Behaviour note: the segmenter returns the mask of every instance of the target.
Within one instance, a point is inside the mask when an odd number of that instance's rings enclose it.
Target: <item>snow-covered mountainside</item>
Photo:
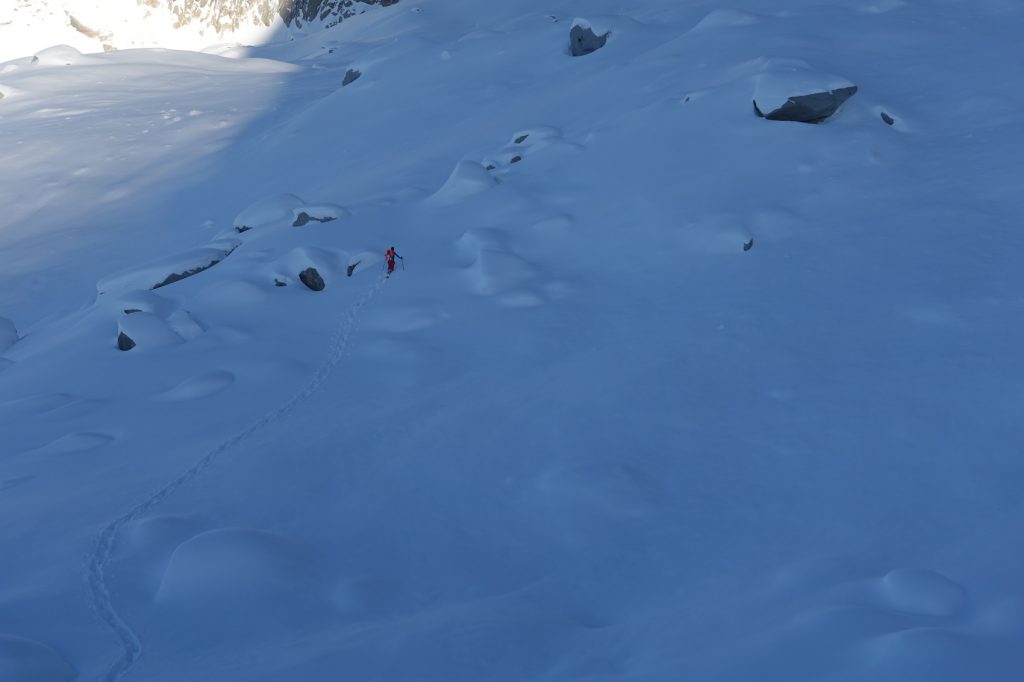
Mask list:
[[[1024,272],[1020,267],[1024,93],[1011,80],[1023,57],[1024,7],[1004,0],[634,0],[403,0],[326,27],[306,25],[265,45],[208,50],[36,48],[0,65],[0,681],[7,682],[335,681],[1008,682],[1024,668],[1023,504]],[[393,245],[401,257],[388,277],[383,253]]]
[[[343,20],[362,13],[374,6],[393,6],[399,0],[6,0],[0,10],[0,61],[27,55],[56,44],[68,44],[79,50],[88,52],[139,47],[162,47],[198,49],[220,42],[257,42],[284,38],[289,35],[336,25]]]

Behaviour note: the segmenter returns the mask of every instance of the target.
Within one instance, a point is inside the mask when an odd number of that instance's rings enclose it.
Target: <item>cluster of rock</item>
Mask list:
[[[301,27],[306,23],[321,21],[326,26],[333,26],[350,17],[362,13],[371,5],[389,6],[396,4],[400,0],[136,0],[141,4],[166,7],[175,17],[178,26],[194,24],[210,27],[219,31],[235,30],[254,23],[269,27],[278,16],[289,26]]]

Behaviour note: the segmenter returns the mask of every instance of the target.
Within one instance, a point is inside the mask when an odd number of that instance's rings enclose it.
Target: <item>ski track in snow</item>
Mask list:
[[[87,583],[93,609],[121,641],[124,651],[100,679],[104,682],[117,682],[122,679],[144,652],[142,642],[130,625],[118,612],[112,601],[106,577],[106,570],[121,530],[128,524],[149,511],[206,470],[219,456],[235,447],[265,427],[285,419],[297,407],[313,395],[331,375],[343,356],[361,310],[384,285],[385,280],[382,274],[377,282],[352,306],[335,331],[329,346],[328,356],[311,379],[289,400],[266,414],[235,435],[217,445],[185,471],[104,527],[98,536],[94,550],[87,563]]]

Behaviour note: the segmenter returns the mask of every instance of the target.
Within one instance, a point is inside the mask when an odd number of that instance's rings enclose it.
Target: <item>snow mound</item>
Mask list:
[[[721,254],[741,251],[743,245],[750,237],[743,220],[738,216],[731,214],[710,214],[686,223],[677,231],[679,245],[688,251],[699,253]]]
[[[966,608],[968,601],[967,593],[961,586],[938,573],[930,570],[912,569],[895,569],[886,574],[880,581],[881,593],[892,608],[906,613],[930,616],[952,616],[961,612]]]
[[[97,282],[98,293],[136,289],[156,289],[192,276],[218,264],[232,252],[241,243],[236,240],[227,240],[213,243],[205,247],[190,250],[152,262],[140,268],[105,278]]]
[[[473,290],[478,294],[487,295],[501,293],[535,278],[537,273],[534,267],[523,258],[509,251],[494,249],[482,249],[474,262],[466,271],[466,275]]]
[[[745,11],[729,8],[723,8],[714,10],[705,16],[690,32],[694,33],[709,30],[732,27],[753,25],[759,23],[760,19],[755,15]]]
[[[184,344],[185,338],[171,327],[169,323],[155,314],[144,312],[138,312],[122,316],[118,322],[118,331],[129,338],[139,350],[152,350]]]
[[[33,62],[43,66],[68,66],[87,63],[95,63],[99,61],[95,58],[91,58],[84,55],[78,50],[73,47],[66,45],[56,45],[36,53]]]
[[[266,531],[244,528],[221,528],[201,533],[180,544],[171,555],[156,595],[156,600],[162,604],[185,606],[202,606],[209,601],[216,603],[258,602],[265,599],[311,590],[309,572],[298,555],[297,548],[287,539]]]
[[[72,667],[57,651],[39,641],[11,635],[0,634],[0,680],[7,682],[67,682],[75,678],[76,672]]]
[[[19,338],[16,327],[12,321],[4,317],[0,317],[0,353],[4,352],[16,343]]]
[[[992,661],[994,647],[985,646],[976,638],[953,629],[938,627],[917,627],[883,635],[866,648],[870,658],[868,678],[910,680],[996,680],[1003,676],[991,677],[981,670],[988,667],[985,660]]]
[[[79,432],[66,435],[34,451],[36,454],[49,455],[61,455],[85,452],[103,447],[114,441],[114,437],[108,434],[91,432]]]
[[[439,204],[452,204],[492,188],[499,182],[489,174],[482,164],[469,160],[463,160],[458,163],[447,180],[440,189],[428,198],[428,202]]]
[[[159,395],[159,399],[171,401],[190,401],[214,395],[225,390],[235,382],[235,375],[231,372],[224,370],[215,370],[190,377],[173,388]]]
[[[348,253],[329,249],[310,247],[298,247],[291,250],[279,258],[274,265],[274,275],[281,278],[298,277],[299,273],[311,267],[316,269],[326,279],[333,278],[346,271],[349,260]]]
[[[0,403],[0,414],[11,414],[24,415],[41,414],[55,410],[73,403],[80,399],[76,396],[64,393],[51,393],[13,399]]]
[[[294,226],[299,227],[311,221],[328,222],[350,214],[344,207],[328,203],[310,204],[294,194],[285,193],[264,198],[252,204],[236,216],[233,222],[234,229],[241,233],[257,228]]]

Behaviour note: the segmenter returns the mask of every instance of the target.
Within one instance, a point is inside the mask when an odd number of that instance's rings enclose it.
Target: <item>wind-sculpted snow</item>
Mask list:
[[[0,679],[108,681],[530,680],[1008,682],[1024,668],[1024,607],[1020,452],[1024,276],[1019,265],[1023,94],[1006,76],[1019,61],[1024,8],[999,0],[576,1],[407,0],[343,20],[275,21],[265,35],[196,52],[121,49],[103,54],[93,37],[40,43],[0,68]],[[808,96],[830,95],[809,126],[760,118]],[[571,58],[573,25],[608,38],[598,50]],[[110,29],[83,11],[94,0],[75,0],[75,20],[101,37]],[[210,2],[179,30],[192,32],[218,8]],[[384,253],[392,246],[401,257],[388,277]]]

